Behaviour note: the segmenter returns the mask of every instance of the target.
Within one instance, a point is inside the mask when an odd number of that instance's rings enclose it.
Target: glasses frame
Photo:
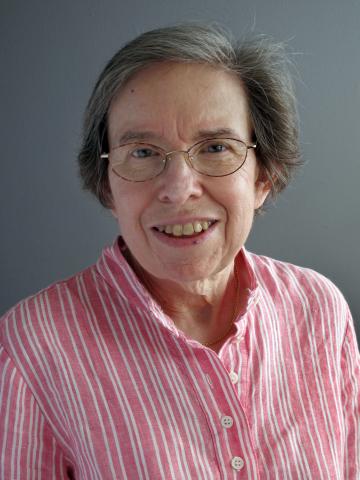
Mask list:
[[[257,144],[255,143],[249,145],[242,140],[236,138],[226,137],[210,137],[197,142],[186,150],[174,150],[167,152],[162,148],[153,144],[144,142],[128,142],[118,145],[110,150],[108,153],[102,153],[100,156],[101,159],[106,159],[109,161],[111,168],[115,175],[127,181],[137,183],[149,181],[157,177],[163,173],[166,168],[168,160],[174,154],[178,153],[183,155],[188,166],[201,175],[212,177],[223,177],[231,175],[242,168],[242,167],[246,161],[248,150],[257,148]],[[211,175],[197,170],[192,163],[192,159],[191,150],[195,147],[211,140],[232,140],[241,143],[246,147],[246,151],[244,159],[240,166],[233,171],[229,173],[221,175]],[[132,145],[142,145],[150,147],[154,147],[155,150],[162,154],[163,163],[163,167],[160,172],[153,176],[144,180],[134,180],[124,177],[116,172],[112,163],[111,164],[110,156],[111,152],[119,148]]]

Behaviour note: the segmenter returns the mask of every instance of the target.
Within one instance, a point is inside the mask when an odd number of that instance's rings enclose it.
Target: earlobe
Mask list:
[[[271,190],[271,185],[269,180],[264,181],[260,180],[258,180],[255,185],[256,189],[255,200],[255,209],[258,209],[262,207],[265,201]]]
[[[262,207],[271,191],[272,187],[272,181],[269,174],[263,166],[257,164],[257,169],[255,185],[255,211]]]
[[[108,183],[108,192],[109,192],[107,208],[111,211],[111,213],[116,220],[117,218],[117,216],[116,211],[114,205],[112,190],[112,180],[111,182],[112,173],[110,168],[109,167],[107,172],[108,178],[107,176]]]

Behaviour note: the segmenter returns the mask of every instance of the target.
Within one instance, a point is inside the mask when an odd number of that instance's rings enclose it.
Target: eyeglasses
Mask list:
[[[135,182],[143,182],[154,178],[162,173],[166,167],[167,161],[177,153],[183,154],[186,162],[189,166],[199,173],[207,176],[216,177],[221,177],[233,174],[242,167],[246,160],[248,149],[256,149],[256,144],[248,145],[241,140],[230,138],[211,138],[196,143],[187,150],[183,151],[173,151],[167,152],[160,147],[145,143],[129,143],[117,146],[109,151],[111,152],[101,154],[101,159],[109,159],[111,167],[114,173],[125,180]]]

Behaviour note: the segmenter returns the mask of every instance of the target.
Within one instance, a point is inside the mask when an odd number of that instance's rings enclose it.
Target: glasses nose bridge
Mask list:
[[[185,161],[190,168],[193,168],[191,161],[191,157],[189,151],[187,150],[175,150],[165,153],[165,162],[166,164],[168,160],[176,156],[177,154],[181,156]]]

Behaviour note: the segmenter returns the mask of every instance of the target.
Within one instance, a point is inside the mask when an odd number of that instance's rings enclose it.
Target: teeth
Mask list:
[[[207,230],[209,227],[209,222],[205,221],[202,221],[201,224],[203,230]]]
[[[182,229],[183,231],[182,225],[177,224],[173,226],[172,230],[172,234],[175,236],[181,236],[182,234]]]
[[[202,227],[201,223],[197,221],[197,222],[194,223],[194,230],[197,234],[198,233],[202,231]]]
[[[188,223],[183,226],[182,231],[183,235],[192,235],[194,232],[194,227],[192,223]]]
[[[211,226],[213,222],[204,220],[202,221],[196,221],[192,223],[181,224],[167,225],[161,225],[155,228],[160,232],[164,232],[167,234],[172,235],[176,237],[193,235],[195,233],[200,233],[207,230]]]

